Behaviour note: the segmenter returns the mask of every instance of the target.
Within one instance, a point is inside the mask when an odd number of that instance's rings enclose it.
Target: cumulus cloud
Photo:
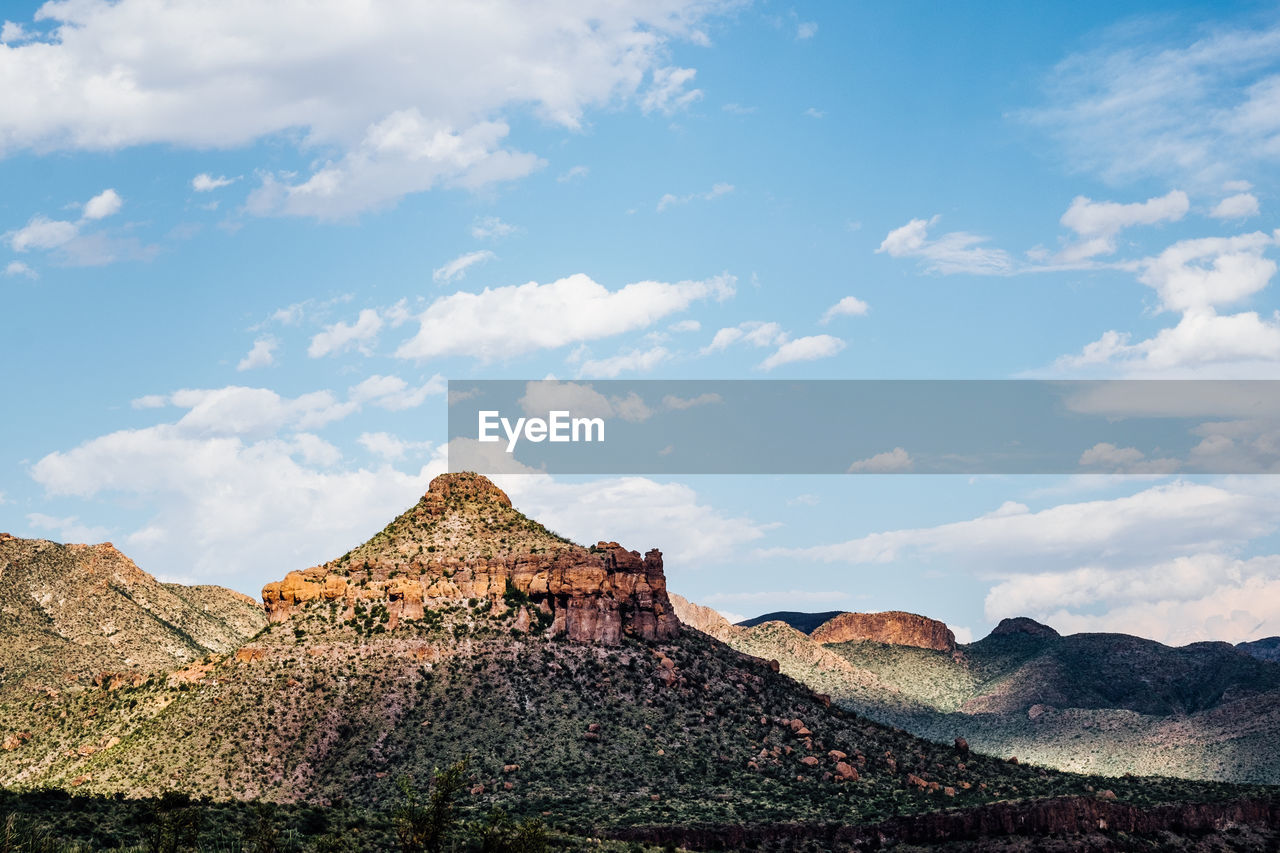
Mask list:
[[[1109,442],[1100,442],[1084,451],[1078,462],[1083,467],[1100,468],[1114,473],[1133,474],[1169,474],[1175,472],[1180,466],[1179,460],[1167,458],[1148,459],[1144,453],[1136,448],[1128,447],[1119,447]]]
[[[1236,220],[1243,219],[1258,215],[1259,211],[1258,199],[1253,194],[1245,192],[1233,195],[1222,199],[1210,212],[1210,216],[1220,219]]]
[[[552,410],[568,410],[580,417],[620,418],[630,422],[641,422],[652,416],[652,410],[635,391],[623,395],[606,396],[588,383],[563,382],[545,380],[527,383],[525,393],[518,401],[525,414],[529,416],[544,416]]]
[[[418,315],[419,331],[397,349],[397,357],[419,360],[448,355],[470,356],[486,362],[508,358],[539,350],[596,340],[650,326],[660,319],[688,308],[693,302],[711,298],[723,300],[734,294],[734,279],[727,275],[705,280],[670,283],[651,281],[635,282],[613,292],[581,273],[546,284],[531,282],[522,285],[488,288],[479,293],[458,292],[439,298]]]
[[[1027,564],[1067,569],[1104,554],[1112,567],[1129,567],[1195,552],[1219,551],[1239,546],[1276,530],[1273,514],[1280,504],[1280,495],[1264,485],[1202,484],[1179,481],[1150,487],[1125,497],[1061,504],[1034,512],[1023,504],[1007,503],[990,513],[972,519],[924,528],[902,529],[876,533],[839,543],[794,549],[770,549],[765,555],[857,564],[885,563],[911,556],[938,557],[984,571],[1024,570]]]
[[[646,372],[669,359],[671,354],[665,347],[657,346],[644,350],[635,349],[606,358],[585,360],[579,365],[578,372],[579,376],[602,378],[613,378],[625,372]]]
[[[1164,196],[1153,198],[1141,203],[1095,202],[1085,196],[1077,196],[1061,218],[1061,224],[1072,230],[1079,238],[1077,242],[1063,249],[1057,257],[1059,263],[1075,263],[1098,255],[1114,253],[1116,249],[1115,238],[1122,230],[1138,225],[1149,225],[1161,222],[1180,220],[1189,209],[1190,203],[1186,193],[1175,189]]]
[[[590,167],[580,164],[574,166],[557,176],[556,180],[561,183],[565,183],[582,179],[586,177],[590,172]]]
[[[268,176],[249,204],[254,213],[338,217],[392,203],[402,195],[442,184],[473,187],[526,174],[542,161],[505,145],[509,113],[532,111],[541,119],[572,130],[581,127],[588,110],[635,102],[645,111],[673,112],[701,95],[688,86],[696,72],[664,62],[675,39],[706,43],[700,23],[728,4],[687,0],[588,1],[552,14],[509,0],[450,6],[391,0],[352,5],[342,0],[266,4],[237,0],[212,5],[88,0],[43,5],[35,16],[50,28],[50,35],[22,42],[20,24],[10,27],[6,61],[0,69],[0,85],[10,96],[0,120],[0,151],[66,149],[111,150],[149,144],[228,149],[286,132],[323,156],[314,173],[298,178]],[[500,63],[477,63],[482,56],[502,56]]]
[[[760,363],[759,367],[764,370],[770,370],[785,364],[803,361],[811,361],[834,356],[845,348],[845,342],[833,336],[824,334],[797,338],[784,343],[772,354]]]
[[[397,376],[373,375],[349,389],[349,399],[359,404],[367,403],[391,411],[400,411],[420,406],[428,397],[446,394],[447,382],[442,375],[436,374],[420,385],[412,385],[402,378]]]
[[[907,451],[900,447],[895,447],[893,450],[876,454],[870,457],[853,462],[846,471],[849,473],[898,473],[908,471],[913,467],[913,461]]]
[[[108,188],[85,203],[83,210],[83,218],[87,220],[99,220],[113,215],[119,211],[123,204],[123,200],[114,189]]]
[[[39,276],[34,269],[24,262],[15,260],[8,263],[5,268],[4,275],[11,277],[24,277],[34,279]]]
[[[825,311],[820,320],[821,324],[826,324],[836,317],[847,316],[865,316],[869,311],[869,305],[864,301],[854,296],[845,296]]]
[[[703,96],[701,89],[687,88],[696,76],[696,69],[666,66],[654,69],[650,86],[641,99],[641,107],[644,112],[660,111],[668,115],[686,107]]]
[[[411,453],[421,454],[429,452],[433,446],[431,441],[406,441],[386,432],[366,433],[361,434],[358,439],[359,444],[371,453],[388,461],[396,461]]]
[[[730,515],[703,501],[691,487],[676,483],[659,483],[643,477],[612,478],[582,483],[561,482],[542,475],[528,474],[497,479],[521,510],[575,541],[593,543],[605,537],[642,552],[656,546],[664,551],[664,564],[670,584],[677,585],[704,563],[732,561],[741,551],[741,547],[764,536],[764,526],[747,517]]]
[[[1275,236],[1259,232],[1235,236],[1181,240],[1155,256],[1137,261],[1138,279],[1158,294],[1160,310],[1182,314],[1176,325],[1159,330],[1154,336],[1133,343],[1130,333],[1110,330],[1076,354],[1060,358],[1054,366],[1058,371],[1105,370],[1129,376],[1273,376],[1280,367],[1280,319],[1264,317],[1252,311],[1220,315],[1219,309],[1248,299],[1264,289],[1275,275],[1277,264],[1264,253],[1275,244]]]
[[[192,189],[197,192],[208,192],[231,185],[238,178],[228,178],[224,176],[214,177],[208,173],[200,173],[193,178],[191,182]]]
[[[766,347],[785,343],[790,338],[777,322],[749,321],[733,327],[722,328],[714,335],[711,342],[701,350],[704,355],[724,350],[733,345],[740,342],[757,347]]]
[[[354,323],[339,322],[330,325],[312,338],[308,351],[310,357],[317,358],[344,351],[353,347],[366,356],[370,353],[370,346],[376,339],[383,326],[383,320],[376,309],[362,309]]]
[[[917,258],[926,271],[944,274],[967,273],[989,275],[1006,275],[1016,270],[1012,258],[1003,250],[982,246],[988,238],[960,231],[947,233],[935,239],[929,238],[929,228],[940,220],[938,215],[929,220],[915,219],[889,233],[875,252],[898,258]]]
[[[23,227],[5,235],[10,246],[14,251],[23,252],[34,250],[49,250],[65,245],[78,235],[79,229],[75,223],[61,220],[52,220],[42,215],[36,215]]]
[[[111,530],[105,527],[84,525],[76,516],[59,518],[40,513],[31,513],[26,516],[28,524],[34,529],[40,531],[54,531],[58,541],[65,543],[95,544],[107,541],[111,535]]]
[[[710,201],[733,192],[735,188],[731,183],[715,183],[710,189],[704,192],[679,195],[669,193],[665,194],[660,198],[656,208],[657,212],[661,212],[673,206],[684,205],[696,200]]]
[[[1030,615],[1064,632],[1119,632],[1135,634],[1174,645],[1213,640],[1235,643],[1280,634],[1280,556],[1270,555],[1243,560],[1216,553],[1197,553],[1145,566],[1124,569],[1090,566],[1055,572],[1034,572],[1005,579],[990,589],[985,600],[986,617],[992,621],[1011,616]]]
[[[248,353],[237,365],[237,371],[243,371],[263,367],[272,366],[275,362],[275,353],[280,344],[279,340],[272,336],[265,336],[257,339]]]
[[[463,278],[470,267],[493,259],[497,256],[490,250],[480,250],[464,254],[452,260],[433,271],[432,278],[436,283],[446,283]]]

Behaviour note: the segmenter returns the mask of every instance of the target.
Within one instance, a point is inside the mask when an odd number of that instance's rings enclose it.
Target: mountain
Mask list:
[[[782,622],[797,630],[807,634],[812,633],[816,628],[837,616],[841,615],[844,611],[831,611],[819,613],[814,613],[787,611],[777,611],[735,623],[741,627],[753,627],[768,622]]]
[[[939,741],[963,736],[975,749],[1019,757],[1061,769],[1085,772],[1163,774],[1185,778],[1280,783],[1280,666],[1225,643],[1197,643],[1178,648],[1122,634],[1080,634],[1063,637],[1050,627],[1027,618],[1005,619],[982,641],[958,645],[943,624],[912,614],[892,612],[884,614],[840,614],[804,635],[781,623],[765,623],[724,636],[725,641],[740,651],[778,660],[782,671],[829,695],[844,707]]]
[[[1251,642],[1238,643],[1236,648],[1260,660],[1275,662],[1280,662],[1280,637],[1270,637]]]
[[[1233,819],[1280,839],[1280,802],[1271,790],[1164,779],[1090,777],[1059,772],[974,751],[966,743],[929,741],[851,711],[780,671],[780,662],[744,653],[682,624],[666,585],[661,552],[641,554],[608,541],[584,548],[558,536],[515,510],[505,494],[482,476],[458,474],[436,478],[423,498],[370,540],[333,561],[287,575],[263,588],[264,631],[233,650],[210,654],[139,683],[81,683],[17,700],[0,697],[0,724],[9,736],[0,755],[0,783],[11,789],[55,788],[104,796],[158,797],[178,793],[230,802],[261,800],[349,815],[390,808],[402,777],[425,789],[434,769],[465,761],[463,811],[478,816],[498,807],[517,817],[542,817],[562,832],[697,846],[837,849],[898,838],[942,840],[1015,833],[1022,824],[1060,833],[1097,833],[1099,820],[1150,833]],[[744,630],[726,624],[726,636],[766,638],[784,631],[819,668],[842,656],[777,622]],[[98,849],[123,837],[95,840]]]
[[[100,680],[141,680],[145,675],[234,650],[267,623],[259,603],[243,595],[217,586],[186,586],[158,582],[108,543],[96,545],[65,545],[43,540],[27,540],[0,533],[0,677],[0,694],[21,690],[62,690]]]

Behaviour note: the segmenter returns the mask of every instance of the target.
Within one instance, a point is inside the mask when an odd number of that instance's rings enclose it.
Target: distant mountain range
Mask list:
[[[260,606],[224,589],[160,584],[109,546],[71,546],[7,537],[0,544],[0,597],[7,617],[0,649],[0,781],[6,788],[159,798],[173,795],[310,804],[317,809],[383,808],[397,800],[402,777],[425,791],[435,770],[465,760],[462,814],[543,818],[560,833],[707,849],[856,849],[899,842],[991,845],[994,837],[1055,834],[1071,849],[1095,849],[1117,829],[1170,840],[1230,821],[1261,841],[1280,840],[1280,798],[1269,788],[1199,781],[1069,773],[1012,758],[1002,742],[985,752],[977,719],[1038,721],[1063,718],[1075,696],[1092,697],[1093,713],[1142,714],[1180,707],[1204,714],[1270,695],[1274,666],[1216,646],[1186,654],[1132,643],[1125,654],[1146,656],[1090,675],[1071,639],[1019,630],[960,647],[943,625],[911,614],[839,615],[823,622],[830,644],[777,621],[742,629],[667,592],[661,552],[639,553],[605,540],[587,548],[563,539],[514,509],[506,495],[482,476],[460,474],[438,477],[421,500],[365,543],[340,557],[266,585]],[[56,826],[103,849],[128,840],[81,818]],[[1122,672],[1148,680],[1113,695],[1105,682]],[[368,834],[348,836],[345,849],[387,849]],[[1093,737],[1123,745],[1129,732],[1105,724]]]
[[[1061,637],[1053,628],[1024,617],[1004,620],[985,639],[960,645],[943,623],[908,613],[770,614],[732,626],[705,608],[689,620],[740,651],[779,660],[782,671],[830,695],[843,706],[936,741],[962,736],[976,749],[1079,772],[1158,774],[1202,779],[1280,784],[1280,638],[1237,645],[1207,641],[1177,648],[1122,634],[1080,634]],[[677,610],[684,619],[684,600],[677,600]]]

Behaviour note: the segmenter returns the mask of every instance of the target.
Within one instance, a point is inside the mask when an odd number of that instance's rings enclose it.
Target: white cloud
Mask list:
[[[764,370],[770,370],[785,364],[802,361],[810,361],[834,356],[845,348],[844,340],[826,334],[796,338],[782,344],[775,352],[760,363],[759,367]]]
[[[652,325],[657,320],[683,310],[696,301],[710,298],[725,299],[734,294],[734,278],[725,275],[706,280],[671,283],[646,281],[629,284],[613,292],[581,273],[546,284],[535,283],[486,289],[479,293],[458,292],[439,298],[418,316],[419,332],[399,347],[396,356],[418,360],[448,355],[470,356],[486,362],[608,337]]]
[[[557,176],[557,182],[564,183],[579,180],[584,178],[591,172],[588,166],[579,164],[574,166]]]
[[[1130,334],[1110,329],[1078,354],[1059,358],[1054,367],[1059,372],[1103,369],[1136,377],[1164,376],[1251,377],[1275,375],[1280,369],[1280,319],[1263,317],[1253,311],[1222,315],[1216,309],[1248,299],[1264,289],[1274,276],[1278,265],[1263,254],[1277,242],[1274,236],[1258,232],[1236,236],[1180,240],[1156,256],[1138,260],[1139,280],[1158,294],[1160,309],[1182,314],[1176,326],[1164,328],[1148,339],[1132,343]]]
[[[50,494],[110,498],[119,494],[135,505],[140,501],[154,510],[122,544],[139,563],[154,572],[188,575],[228,583],[253,592],[266,581],[334,557],[376,532],[423,493],[432,475],[444,471],[443,462],[436,458],[412,474],[387,467],[328,470],[335,462],[333,452],[313,436],[248,440],[236,435],[196,436],[178,424],[162,424],[142,429],[122,431],[92,439],[68,451],[49,454],[34,465],[32,475]]]
[[[83,217],[87,220],[99,220],[113,215],[119,211],[123,204],[123,200],[114,189],[108,188],[85,203],[83,207]]]
[[[251,212],[343,217],[440,184],[473,187],[526,174],[542,161],[504,146],[509,113],[533,112],[539,118],[571,130],[581,128],[588,110],[636,102],[646,111],[670,112],[685,106],[701,93],[687,88],[695,71],[665,65],[672,41],[707,42],[699,24],[727,4],[697,0],[589,0],[552,14],[512,0],[450,6],[393,0],[353,5],[342,0],[269,4],[235,0],[211,5],[89,1],[44,4],[36,16],[53,27],[51,37],[9,47],[0,74],[0,88],[9,95],[0,123],[0,151],[66,149],[111,150],[146,144],[223,148],[246,146],[265,137],[288,134],[310,150],[332,153],[313,173],[297,180],[269,176],[250,201]],[[503,62],[477,63],[484,56],[501,56]]]
[[[642,422],[652,415],[651,409],[636,392],[608,397],[587,383],[561,382],[545,380],[527,383],[525,393],[518,402],[527,416],[544,416],[552,410],[567,410],[580,417],[620,418],[629,422]]]
[[[373,375],[349,389],[349,398],[356,403],[369,403],[378,407],[392,411],[401,411],[420,406],[428,397],[445,394],[447,390],[447,381],[439,373],[420,385],[414,387],[398,376]]]
[[[669,410],[686,410],[697,406],[723,403],[723,398],[719,394],[712,392],[706,392],[693,397],[683,398],[673,395],[664,395],[662,402],[663,407]]]
[[[929,220],[915,219],[889,233],[875,252],[897,257],[917,257],[927,271],[943,274],[966,273],[989,275],[1005,275],[1014,271],[1014,264],[1008,254],[1002,250],[981,246],[988,238],[963,232],[951,232],[931,241],[928,235],[929,227],[938,221],[939,215]]]
[[[475,265],[494,259],[496,255],[490,250],[480,250],[464,254],[450,261],[444,265],[434,270],[432,276],[434,281],[438,283],[447,283],[465,277],[466,270]]]
[[[510,224],[495,216],[489,216],[475,220],[470,230],[472,236],[477,239],[500,239],[510,235],[519,230],[516,226]]]
[[[670,352],[661,345],[645,350],[638,349],[601,359],[591,359],[583,361],[578,370],[579,376],[602,378],[613,378],[624,372],[647,372],[670,358]]]
[[[818,31],[818,24],[815,22],[800,22],[797,26],[796,36],[797,40],[806,40],[815,36]]]
[[[687,85],[692,82],[697,73],[695,69],[668,66],[654,69],[650,87],[643,95],[640,104],[644,112],[660,111],[668,115],[686,107],[703,96],[701,89],[686,89]]]
[[[662,195],[655,210],[662,212],[671,206],[687,204],[692,201],[697,200],[710,201],[734,191],[735,187],[731,183],[715,183],[709,190],[701,193],[695,193],[679,196],[669,193]]]
[[[21,24],[6,20],[0,28],[0,44],[13,44],[27,40],[33,37]]]
[[[106,541],[112,534],[109,528],[82,524],[76,516],[58,518],[40,513],[31,513],[26,516],[28,524],[34,529],[44,531],[56,531],[59,541],[64,543],[95,544]]]
[[[1166,221],[1179,221],[1189,209],[1189,199],[1184,192],[1175,189],[1164,196],[1152,198],[1142,203],[1095,202],[1085,196],[1077,196],[1061,218],[1061,224],[1075,232],[1080,240],[1062,250],[1056,258],[1059,263],[1075,263],[1102,254],[1110,254],[1116,250],[1115,238],[1122,230],[1138,225],[1148,225]]]
[[[748,518],[728,515],[702,501],[691,487],[676,483],[660,483],[641,477],[614,478],[580,483],[559,482],[543,475],[529,474],[496,478],[523,512],[576,541],[590,544],[605,538],[642,552],[654,547],[663,549],[666,574],[671,585],[676,586],[704,563],[732,561],[740,552],[740,547],[763,536],[763,526]]]
[[[410,453],[425,453],[430,451],[433,443],[429,441],[405,441],[386,432],[366,433],[359,435],[358,442],[369,452],[388,461],[398,460]]]
[[[20,276],[32,279],[39,277],[34,269],[24,262],[15,260],[10,262],[5,268],[4,273],[6,276],[15,277]]]
[[[1209,215],[1215,218],[1235,220],[1248,218],[1260,214],[1258,199],[1253,194],[1245,192],[1230,196],[1223,199],[1211,210]]]
[[[56,220],[51,220],[42,215],[36,215],[23,228],[7,233],[5,237],[14,251],[25,252],[32,250],[48,250],[62,246],[74,239],[80,231],[74,222]]]
[[[1127,569],[1087,566],[1064,571],[1027,573],[1001,581],[988,592],[985,605],[987,618],[993,621],[1009,616],[1030,615],[1064,632],[1121,632],[1135,634],[1174,645],[1213,640],[1235,643],[1280,633],[1280,555],[1240,559],[1212,553],[1198,553]]]
[[[343,351],[353,346],[362,354],[369,355],[369,346],[376,338],[383,326],[383,320],[375,309],[364,309],[359,312],[356,322],[352,324],[340,322],[328,326],[321,332],[313,336],[307,353],[310,357],[317,358]]]
[[[866,302],[853,296],[846,296],[830,307],[821,317],[820,323],[825,324],[829,323],[833,318],[843,316],[865,316],[869,311],[869,307]]]
[[[847,468],[848,473],[895,473],[909,471],[913,466],[913,461],[908,452],[901,447],[896,447],[892,450],[876,454],[868,458],[855,461]]]
[[[825,117],[825,112],[813,107],[809,107],[804,112],[804,116],[815,119],[821,119]]]
[[[279,347],[280,341],[272,336],[265,336],[257,339],[248,353],[237,365],[237,371],[243,371],[256,368],[270,366],[275,363],[274,353]]]
[[[765,555],[829,562],[864,564],[892,562],[912,555],[945,558],[951,565],[962,565],[982,572],[1025,571],[1029,564],[1044,570],[1076,567],[1083,562],[1103,559],[1112,567],[1125,568],[1173,558],[1189,553],[1220,551],[1234,548],[1275,531],[1280,494],[1263,482],[1232,481],[1214,485],[1179,481],[1150,487],[1125,497],[1060,504],[1033,513],[1025,505],[1009,503],[986,515],[933,527],[885,531],[834,544],[792,549],[769,549]]]
[[[1102,468],[1114,473],[1133,474],[1171,474],[1181,466],[1178,460],[1168,458],[1148,459],[1142,451],[1131,447],[1120,447],[1107,442],[1100,442],[1084,451],[1079,460],[1079,464],[1084,467]]]
[[[701,327],[701,322],[691,319],[685,319],[672,324],[668,329],[672,332],[679,333],[700,331]]]
[[[757,347],[764,347],[784,344],[790,338],[777,322],[749,321],[734,327],[728,327],[718,330],[709,344],[700,351],[704,355],[723,350],[736,343],[741,342]]]
[[[1274,58],[1280,54],[1280,27],[1273,23],[1256,28],[1233,27],[1187,28],[1188,35],[1175,41],[1151,42],[1149,29],[1134,27],[1117,28],[1114,37],[1102,39],[1100,49],[1070,56],[1056,67],[1046,88],[1047,105],[1022,115],[1026,120],[1047,130],[1061,145],[1073,167],[1093,171],[1114,182],[1162,177],[1210,188],[1255,163],[1274,163],[1280,153],[1280,78]]]
[[[132,408],[141,410],[148,409],[161,408],[169,405],[169,399],[167,395],[154,395],[145,395],[131,401]]]
[[[224,187],[228,186],[235,182],[238,178],[228,178],[224,176],[213,177],[208,173],[200,173],[193,178],[191,182],[192,189],[197,192],[209,192]]]

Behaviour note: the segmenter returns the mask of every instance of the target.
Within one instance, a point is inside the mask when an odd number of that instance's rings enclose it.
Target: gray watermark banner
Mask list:
[[[640,475],[749,474],[1243,474],[1280,473],[1280,380],[1153,380],[1050,381],[1046,380],[623,380],[594,381],[449,380],[449,468],[497,475],[518,473]]]

